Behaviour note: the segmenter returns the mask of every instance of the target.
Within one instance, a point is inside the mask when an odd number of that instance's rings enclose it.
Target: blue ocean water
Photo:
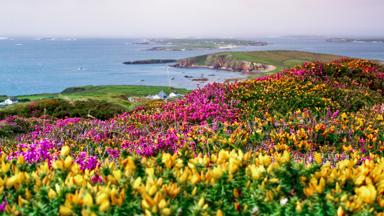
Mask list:
[[[222,50],[188,51],[145,51],[154,45],[135,44],[136,39],[78,39],[74,40],[60,39],[39,40],[32,38],[0,38],[0,95],[16,95],[59,92],[68,87],[86,85],[134,84],[139,85],[167,85],[192,89],[196,88],[198,84],[184,77],[186,75],[196,77],[203,76],[209,78],[210,82],[215,81],[220,82],[228,78],[240,77],[239,73],[226,72],[203,69],[186,69],[168,68],[167,64],[145,65],[125,65],[121,62],[145,59],[176,59],[216,52]],[[236,50],[299,50],[326,53],[373,59],[384,60],[384,43],[330,43],[319,37],[277,37],[275,38],[258,38],[258,40],[268,41],[270,45],[262,47],[252,47],[240,48]]]

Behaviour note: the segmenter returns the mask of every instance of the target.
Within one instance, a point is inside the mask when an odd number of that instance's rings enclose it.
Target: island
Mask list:
[[[153,44],[153,47],[144,50],[151,51],[182,51],[203,50],[226,49],[232,49],[241,47],[256,46],[265,46],[269,43],[262,41],[249,40],[231,39],[151,39],[144,44],[146,45]]]
[[[131,61],[123,62],[123,64],[131,65],[144,64],[160,64],[173,63],[177,62],[177,60],[171,59],[151,59],[147,60],[141,60]]]
[[[384,43],[384,38],[330,38],[326,39],[327,42],[338,43]]]

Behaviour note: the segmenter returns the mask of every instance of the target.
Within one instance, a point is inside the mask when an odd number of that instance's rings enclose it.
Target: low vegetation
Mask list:
[[[188,93],[188,90],[154,86],[128,86],[122,85],[120,86],[92,86],[74,87],[66,89],[60,93],[56,94],[42,94],[19,96],[17,98],[21,103],[6,107],[7,108],[0,109],[0,119],[6,118],[7,116],[16,115],[24,117],[39,117],[45,115],[57,118],[74,117],[88,117],[100,119],[106,119],[111,118],[115,115],[130,111],[135,107],[139,105],[145,105],[153,101],[143,99],[136,101],[130,101],[129,97],[143,97],[158,94],[161,90],[168,94],[171,92],[182,94]]]
[[[38,118],[24,119],[34,127],[31,131],[19,135],[15,141],[2,144],[0,154],[0,211],[5,214],[36,215],[48,214],[55,215],[133,215],[138,214],[155,215],[380,215],[384,210],[384,68],[376,63],[364,60],[344,59],[327,63],[306,63],[273,75],[231,84],[212,84],[191,92],[182,98],[151,106],[137,107],[134,111],[106,120],[75,118],[68,118],[50,121]],[[13,118],[0,125],[14,124]]]
[[[103,120],[111,118],[118,114],[120,114],[127,111],[127,109],[121,106],[103,101],[89,100],[85,100],[71,101],[60,99],[44,99],[36,101],[25,104],[14,106],[10,108],[0,111],[0,119],[4,119],[9,116],[16,115],[24,117],[40,117],[46,115],[56,118],[75,117],[86,117],[102,119]]]

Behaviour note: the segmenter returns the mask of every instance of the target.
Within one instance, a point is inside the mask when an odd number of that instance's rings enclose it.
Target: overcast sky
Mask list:
[[[0,0],[0,36],[68,36],[79,37],[83,36],[104,37],[211,37],[250,37],[280,35],[315,35],[364,36],[384,36],[384,0]]]

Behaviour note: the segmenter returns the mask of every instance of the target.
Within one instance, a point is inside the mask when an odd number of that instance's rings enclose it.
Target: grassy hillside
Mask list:
[[[18,100],[19,99],[40,100],[38,99],[57,98],[71,100],[82,100],[91,99],[102,100],[118,104],[125,105],[128,97],[142,97],[159,93],[161,90],[168,94],[172,92],[183,94],[187,93],[189,91],[185,89],[170,88],[163,86],[151,86],[129,85],[106,85],[104,86],[86,86],[74,87],[68,88],[61,92],[62,93],[44,94],[27,95],[17,96]]]
[[[17,129],[28,128],[25,132],[12,142],[0,142],[0,213],[21,215],[227,215],[380,215],[384,209],[384,68],[376,63],[364,60],[345,59],[329,63],[307,63],[273,75],[236,83],[212,84],[191,92],[179,100],[170,101],[149,107],[142,107],[107,120],[70,118],[48,121],[40,118],[22,119],[15,117],[0,122],[0,128]]]
[[[330,62],[342,58],[342,56],[333,55],[307,52],[299,51],[258,51],[254,52],[242,52],[228,53],[238,60],[243,60],[273,65],[277,67],[276,71],[279,71],[283,69],[290,68],[294,66],[302,64],[306,62],[317,62],[315,61],[324,62]]]
[[[207,59],[211,58],[215,58],[215,56],[227,56],[227,59],[231,60],[240,61],[247,61],[256,63],[260,63],[268,65],[272,65],[276,67],[276,69],[270,73],[278,72],[284,69],[299,65],[305,62],[314,62],[318,61],[323,62],[328,62],[336,60],[342,58],[342,56],[333,55],[307,52],[299,51],[293,51],[281,50],[279,51],[264,51],[242,52],[224,52],[213,54],[194,57],[189,59],[195,64],[198,65],[207,65]]]
[[[0,109],[0,119],[10,115],[36,116],[45,113],[52,116],[63,117],[66,115],[71,117],[78,116],[86,117],[89,112],[97,117],[101,117],[104,118],[113,116],[113,112],[120,113],[131,110],[137,106],[147,102],[147,100],[129,101],[129,97],[143,97],[156,94],[162,91],[168,93],[173,92],[181,94],[185,94],[189,90],[157,86],[139,86],[117,85],[108,85],[106,86],[90,86],[74,87],[66,89],[60,93],[41,94],[17,96],[18,99],[24,102],[13,105]],[[28,115],[31,113],[35,113],[35,115]],[[97,110],[98,107],[102,110]],[[99,116],[95,113],[100,113]]]

